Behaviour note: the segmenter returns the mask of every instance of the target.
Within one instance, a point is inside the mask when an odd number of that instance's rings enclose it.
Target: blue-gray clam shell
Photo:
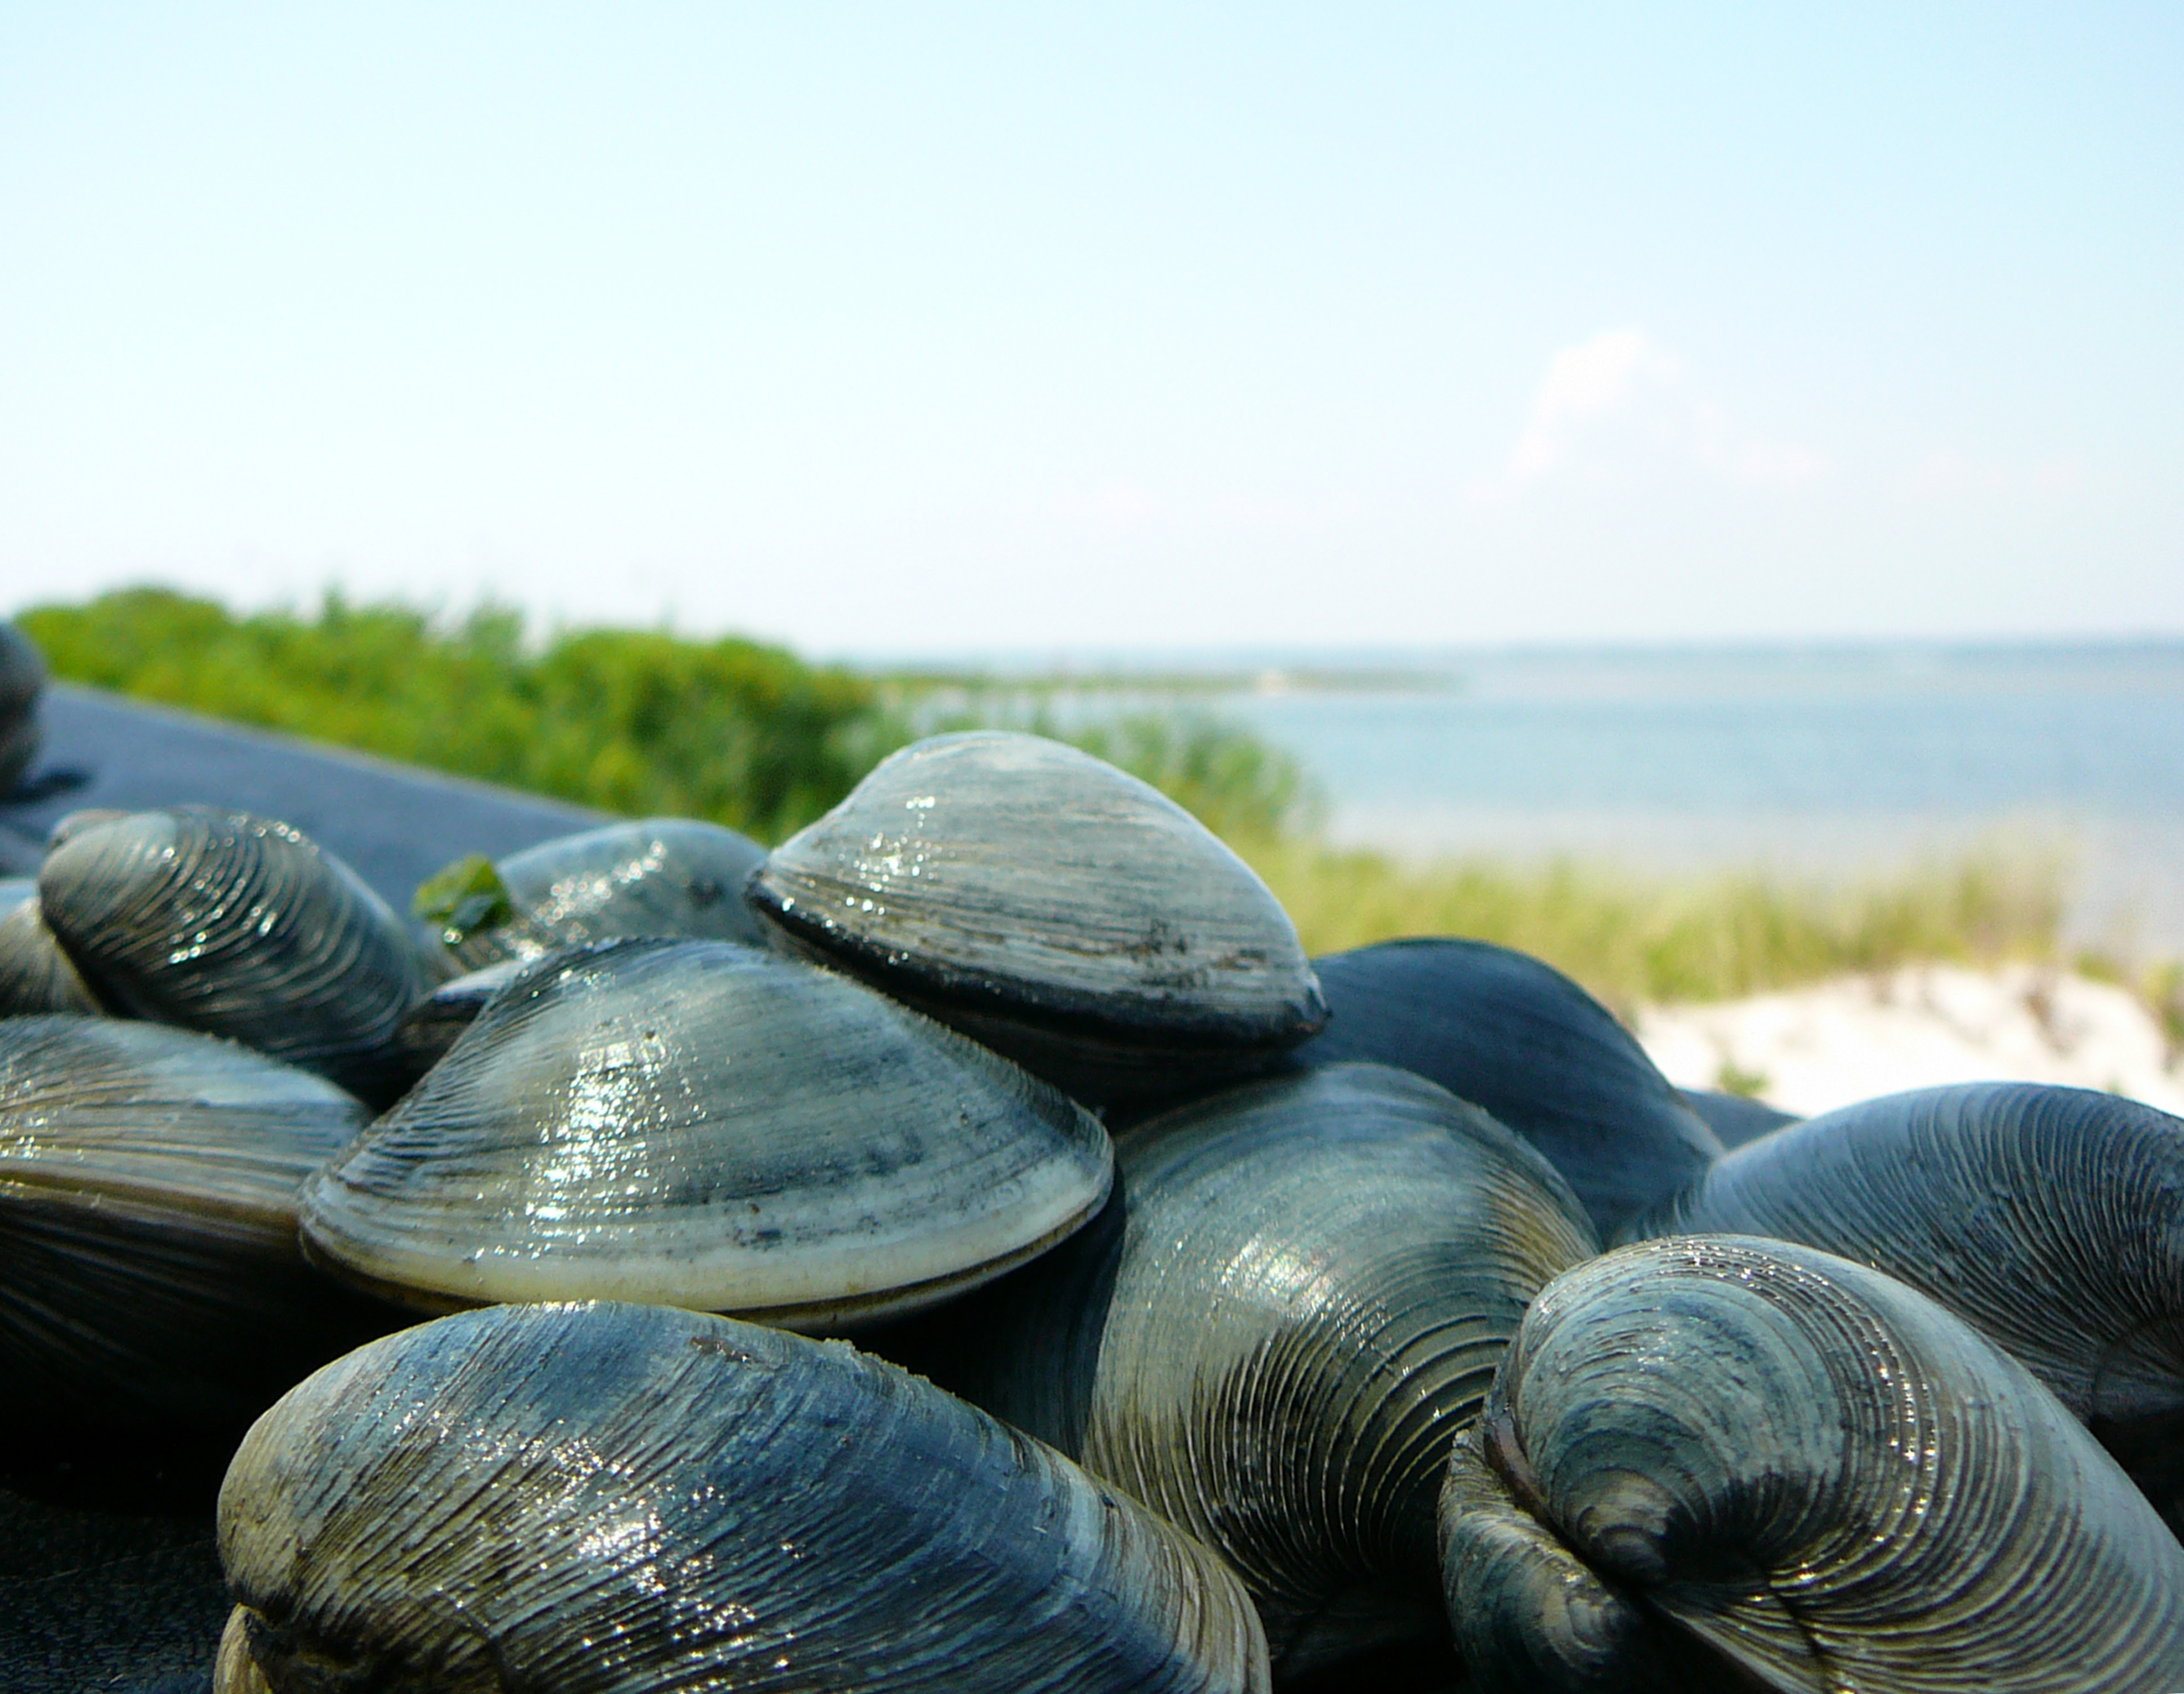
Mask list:
[[[2097,1691],[2149,1694],[2184,1686],[2184,1550],[2113,1460],[2025,1369],[1932,1301],[1877,1271],[1804,1246],[1735,1236],[1683,1236],[1624,1248],[1571,1270],[1539,1295],[1502,1366],[1483,1418],[1457,1446],[1440,1506],[1445,1583],[1459,1650],[1481,1691],[1767,1688],[1792,1691]]]
[[[1327,1010],[1292,923],[1256,874],[1204,827],[1151,787],[1080,750],[1033,735],[981,732],[933,738],[893,755],[833,811],[775,850],[749,883],[753,904],[799,943],[1008,1055],[1078,1096],[1100,1104],[1155,1096],[1261,1070],[1323,1024]]]
[[[1264,1641],[1243,1591],[1215,1557],[1043,1446],[905,1372],[849,1348],[684,1311],[631,1306],[543,1306],[469,1312],[384,1339],[318,1372],[262,1418],[237,1451],[221,1491],[219,1543],[249,1655],[276,1694],[331,1687],[552,1690],[554,1694],[638,1694],[673,1689],[920,1691],[918,1694],[1253,1694],[1267,1686]]]

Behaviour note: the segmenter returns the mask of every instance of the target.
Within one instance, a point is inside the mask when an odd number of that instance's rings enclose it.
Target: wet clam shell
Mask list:
[[[937,1379],[1069,1454],[1219,1551],[1242,1575],[1261,1609],[1279,1671],[1298,1674],[1379,1643],[1439,1632],[1434,1512],[1450,1440],[1474,1412],[1535,1290],[1597,1249],[1594,1235],[1568,1188],[1534,1151],[1484,1114],[1416,1076],[1380,1066],[1350,1065],[1240,1087],[1153,1120],[1117,1140],[1117,1199],[1086,1234],[949,1316],[959,1343],[930,1360]]]
[[[538,844],[499,861],[493,869],[509,911],[504,919],[474,928],[459,924],[443,928],[440,938],[465,970],[476,970],[507,959],[529,960],[560,948],[623,937],[666,936],[725,939],[765,946],[772,932],[742,897],[745,881],[766,855],[763,846],[732,829],[699,820],[666,817],[621,822]]]
[[[43,743],[36,708],[47,677],[44,658],[34,644],[10,622],[0,621],[0,796],[5,796],[27,772]]]
[[[1441,937],[1379,943],[1314,961],[1334,1017],[1326,1032],[1297,1051],[1295,1061],[1309,1066],[1362,1061],[1407,1067],[1478,1106],[1530,1141],[1569,1182],[1602,1235],[1696,1180],[1724,1148],[1609,1011],[1575,983],[1536,958],[1484,942]]]
[[[1692,1190],[1635,1226],[1639,1234],[1736,1233],[1800,1242],[1877,1268],[1942,1303],[2025,1364],[2117,1455],[2174,1524],[2184,1521],[2184,1121],[2141,1103],[2090,1090],[1997,1082],[1919,1090],[1856,1104],[1776,1132],[1723,1158]]]
[[[536,959],[510,957],[453,978],[439,985],[406,1015],[398,1030],[395,1045],[402,1061],[419,1077],[442,1058],[496,994],[528,969]]]
[[[96,1016],[103,1010],[44,922],[34,881],[0,883],[0,1017],[46,1013]]]
[[[1536,1299],[1444,1493],[1442,1527],[1450,1612],[1468,1667],[1480,1690],[1745,1688],[1796,1690],[2169,1690],[2184,1685],[2184,1550],[2111,1459],[2023,1368],[1923,1295],[1875,1271],[1809,1248],[1749,1238],[1694,1235],[1628,1247],[1569,1271]],[[1714,1668],[1692,1675],[1691,1654]]]
[[[403,924],[347,866],[287,825],[202,806],[103,819],[71,833],[50,850],[38,877],[43,918],[101,997],[136,1015],[231,1038],[328,1078],[368,1099],[385,1099],[391,1087],[390,1050],[399,1019],[426,991],[423,960]]]
[[[720,941],[628,939],[548,956],[500,991],[424,1081],[309,1186],[304,1225],[308,1248],[344,1274],[429,1311],[489,1301],[599,1298],[654,1301],[820,1328],[933,1301],[987,1279],[1065,1237],[1098,1211],[1111,1183],[1112,1151],[1096,1119],[1029,1074],[858,983],[803,963]]]
[[[1324,1024],[1327,1011],[1292,923],[1255,873],[1190,816],[1145,783],[1066,744],[1022,734],[980,731],[923,740],[885,761],[836,809],[775,850],[750,882],[751,901],[797,941],[1023,1063],[1078,1097],[1099,1102],[1140,1099],[1257,1071]]]
[[[1038,1444],[902,1371],[849,1348],[680,1310],[604,1305],[487,1308],[406,1331],[355,1352],[303,1383],[257,1424],[237,1452],[220,1493],[220,1547],[252,1658],[275,1694],[326,1687],[528,1688],[582,1694],[690,1687],[951,1691],[1011,1694],[1124,1689],[1159,1694],[1264,1689],[1264,1642],[1241,1589],[1213,1556]]]
[[[328,1082],[227,1042],[169,1027],[103,1018],[25,1017],[0,1020],[0,1421],[37,1424],[85,1416],[102,1422],[175,1417],[209,1423],[253,1416],[300,1374],[373,1331],[376,1316],[304,1264],[297,1240],[297,1201],[306,1176],[364,1125],[365,1108]]]

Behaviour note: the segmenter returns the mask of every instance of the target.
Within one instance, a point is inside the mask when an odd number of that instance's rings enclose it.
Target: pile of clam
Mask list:
[[[1473,941],[1411,940],[1309,961],[1285,913],[1243,862],[1153,788],[1055,742],[981,732],[913,745],[773,853],[709,824],[649,819],[451,867],[419,892],[419,930],[283,823],[208,808],[69,817],[0,925],[0,1349],[19,1423],[123,1415],[143,1429],[247,1426],[220,1491],[219,1547],[234,1608],[217,1653],[220,1691],[1244,1690],[1396,1680],[1487,1690],[2176,1690],[2184,1668],[2184,1122],[2104,1095],[2003,1084],[1897,1095],[1724,1147],[1602,1006],[1537,961]]]

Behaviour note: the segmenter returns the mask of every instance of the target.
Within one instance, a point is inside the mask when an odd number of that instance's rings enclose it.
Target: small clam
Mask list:
[[[1609,1011],[1562,972],[1523,953],[1478,941],[1424,938],[1375,945],[1314,961],[1335,1017],[1328,1030],[1296,1054],[1307,1065],[1367,1060],[1408,1068],[1483,1108],[1535,1145],[1562,1172],[1604,1236],[1634,1214],[1688,1186],[1724,1149]]]
[[[365,1109],[328,1082],[228,1042],[171,1028],[125,1020],[36,1016],[0,1019],[0,1352],[8,1391],[0,1421],[45,1424],[87,1415],[102,1422],[174,1415],[209,1424],[256,1413],[301,1373],[370,1332],[375,1316],[302,1262],[296,1233],[298,1197],[307,1174],[363,1126]]]
[[[1755,1141],[1721,1159],[1693,1190],[1635,1226],[1642,1234],[1736,1233],[1798,1242],[1877,1268],[1937,1301],[2024,1363],[2116,1455],[2173,1523],[2184,1523],[2184,1122],[2143,1104],[2093,1091],[2003,1082],[1939,1088],[1881,1098],[1834,1111]]]
[[[1046,1084],[853,980],[781,956],[720,941],[629,939],[548,956],[500,990],[426,1079],[309,1186],[304,1212],[308,1248],[350,1278],[430,1311],[476,1302],[596,1297],[654,1301],[820,1328],[928,1303],[991,1277],[1067,1235],[1099,1210],[1111,1181],[1111,1151],[1099,1123]]]
[[[776,850],[751,880],[751,901],[799,943],[1017,1060],[1083,1100],[1112,1103],[1160,1095],[1265,1069],[1279,1053],[1322,1027],[1327,1011],[1291,922],[1256,875],[1208,830],[1152,788],[1084,752],[1035,736],[980,731],[933,738],[893,755],[833,811]]]
[[[40,650],[13,623],[0,621],[0,796],[5,796],[25,773],[39,751],[42,738],[36,708],[46,682],[47,668]]]
[[[1433,1513],[1451,1437],[1475,1410],[1534,1291],[1597,1245],[1570,1191],[1537,1152],[1483,1113],[1414,1075],[1376,1065],[1346,1065],[1243,1085],[1152,1120],[1117,1140],[1117,1198],[1092,1230],[951,1314],[929,1361],[936,1379],[1054,1445],[1219,1551],[1240,1574],[1262,1611],[1278,1672],[1300,1675],[1381,1643],[1440,1632]]]
[[[392,1090],[390,1050],[400,1018],[426,990],[423,961],[402,923],[348,867],[287,825],[198,806],[105,818],[70,833],[50,850],[38,877],[43,919],[100,996],[132,1014],[234,1039],[289,1062],[318,1072],[364,1097],[383,1101]]]
[[[1456,1449],[1440,1509],[1447,1605],[1467,1667],[1480,1691],[1768,1689],[1901,1694],[1941,1689],[2157,1691],[2184,1687],[2184,1550],[2112,1460],[2024,1368],[1931,1301],[1878,1272],[1809,1248],[1740,1237],[1692,1236],[1644,1243],[1579,1266],[1539,1295],[1502,1368],[1483,1418]]]
[[[1041,1446],[900,1370],[850,1349],[685,1311],[627,1306],[489,1307],[407,1330],[354,1352],[298,1386],[252,1428],[220,1491],[219,1546],[241,1617],[230,1629],[230,1689],[255,1673],[275,1694],[338,1689],[551,1690],[555,1694],[707,1689],[950,1691],[955,1694],[1245,1694],[1267,1686],[1264,1637],[1237,1581],[1211,1553]]]
[[[43,921],[34,880],[0,882],[0,1017],[42,1013],[97,1015],[103,1010]]]
[[[758,844],[731,829],[695,819],[653,818],[609,826],[539,844],[494,863],[476,856],[451,865],[418,890],[417,909],[463,968],[475,970],[506,959],[527,960],[561,947],[625,937],[689,937],[767,945],[771,931],[743,900],[743,885],[766,854]]]

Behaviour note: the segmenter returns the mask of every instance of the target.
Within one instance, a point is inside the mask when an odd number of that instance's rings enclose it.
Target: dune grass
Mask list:
[[[1720,998],[1933,959],[1982,964],[2056,957],[2062,906],[2060,867],[1997,849],[1843,887],[1753,873],[1654,878],[1590,862],[1411,861],[1325,840],[1322,796],[1294,759],[1195,705],[1071,726],[956,708],[951,716],[917,709],[950,678],[861,675],[744,640],[692,642],[660,631],[574,630],[533,639],[518,614],[491,607],[451,623],[404,605],[354,605],[330,594],[315,615],[283,610],[239,616],[211,601],[147,588],[26,612],[18,619],[61,677],[614,811],[707,816],[774,842],[834,804],[877,761],[920,729],[997,721],[1073,741],[1155,783],[1231,842],[1277,893],[1314,954],[1410,934],[1453,934],[1495,941],[1547,959],[1624,1012],[1648,1001]],[[2184,986],[2149,978],[2142,987],[2184,1034]]]

